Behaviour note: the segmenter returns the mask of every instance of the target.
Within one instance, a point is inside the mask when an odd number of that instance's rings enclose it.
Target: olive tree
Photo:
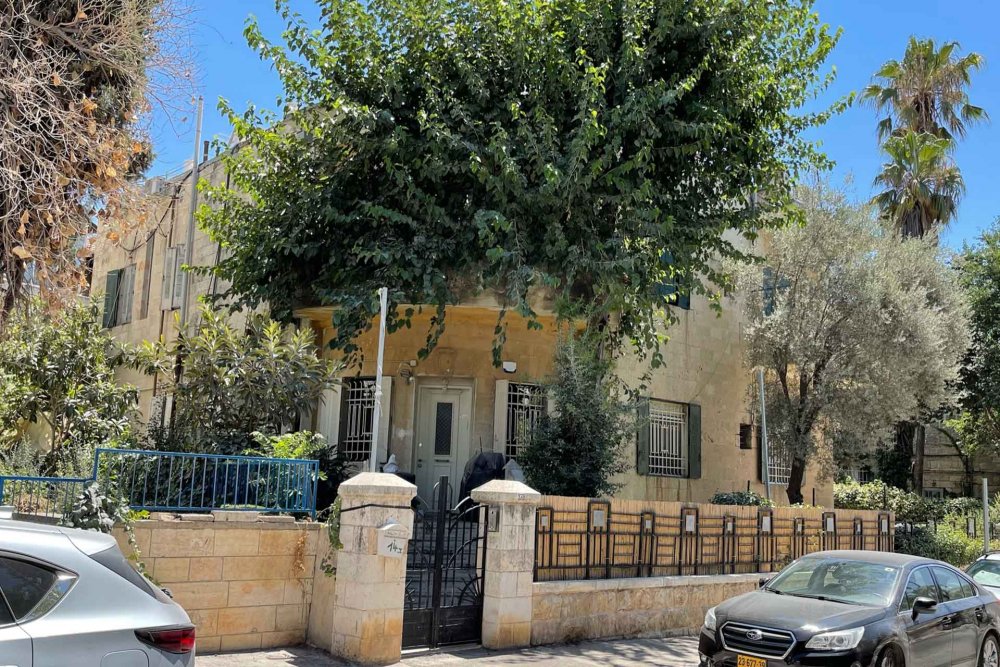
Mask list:
[[[799,189],[798,196],[806,222],[776,231],[765,240],[763,263],[747,263],[737,269],[745,300],[747,358],[750,365],[764,368],[768,434],[772,443],[792,460],[787,496],[790,502],[802,502],[801,488],[805,467],[821,442],[836,448],[871,448],[889,441],[895,423],[919,418],[946,402],[968,342],[967,310],[957,273],[947,265],[944,254],[931,239],[899,238],[888,223],[877,218],[869,207],[849,204],[841,193],[821,185]]]

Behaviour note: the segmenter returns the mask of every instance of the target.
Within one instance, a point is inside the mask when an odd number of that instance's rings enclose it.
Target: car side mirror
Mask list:
[[[934,611],[937,605],[936,601],[928,597],[919,597],[914,600],[912,608],[912,613],[914,620],[920,613],[928,613]]]
[[[761,577],[758,582],[758,587],[762,589],[766,586],[773,577]]]

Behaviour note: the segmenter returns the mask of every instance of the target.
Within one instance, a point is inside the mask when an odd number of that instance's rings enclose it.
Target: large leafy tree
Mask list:
[[[116,382],[114,371],[128,359],[126,352],[103,327],[98,304],[78,302],[63,310],[50,311],[36,298],[12,313],[0,344],[0,459],[23,454],[22,443],[27,440],[45,454],[39,463],[40,471],[46,474],[81,475],[91,469],[94,447],[109,445],[128,435],[138,396],[136,388]]]
[[[948,423],[958,432],[960,447],[971,452],[986,451],[996,452],[1000,447],[1000,222],[995,222],[993,226],[982,234],[978,242],[963,249],[959,265],[962,284],[968,296],[970,308],[971,343],[962,366],[959,399],[960,413]]]
[[[267,42],[254,21],[246,28],[250,43],[273,62],[285,85],[280,117],[251,109],[241,116],[224,104],[241,145],[226,157],[232,189],[214,189],[202,214],[204,228],[228,250],[214,271],[232,286],[221,298],[249,307],[268,302],[275,316],[288,319],[296,305],[335,305],[333,345],[352,354],[357,335],[369,327],[376,311],[375,288],[388,285],[392,304],[422,304],[435,310],[428,350],[445,325],[446,307],[480,290],[495,290],[504,306],[536,322],[530,295],[536,287],[549,290],[558,315],[587,318],[605,332],[655,349],[666,312],[663,283],[701,291],[731,283],[711,260],[739,255],[726,229],[752,237],[790,209],[790,184],[801,171],[825,165],[825,160],[800,134],[829,115],[793,112],[829,81],[819,70],[836,41],[812,10],[812,0],[628,0],[547,0],[527,4],[492,0],[319,0],[321,25],[308,25],[278,0],[288,24],[283,46]],[[389,330],[408,325],[414,310],[390,308]],[[505,338],[503,313],[495,332],[498,348]],[[621,316],[616,327],[602,327],[612,312]]]
[[[0,6],[0,118],[0,300],[0,325],[18,302],[37,292],[51,301],[70,299],[87,287],[87,242],[96,229],[95,220],[118,221],[137,203],[128,181],[142,172],[152,157],[140,120],[148,106],[148,94],[182,90],[175,84],[184,74],[174,66],[180,53],[160,46],[182,12],[176,0],[5,0]]]
[[[790,502],[801,502],[803,473],[821,440],[841,451],[868,451],[887,439],[898,421],[944,403],[968,340],[963,299],[956,273],[943,262],[936,244],[929,239],[901,239],[869,209],[848,204],[842,194],[823,187],[799,190],[807,224],[776,230],[767,247],[768,280],[762,295],[760,265],[746,264],[739,271],[741,284],[748,295],[745,304],[748,362],[765,369],[768,434],[775,447],[793,461],[787,493]]]

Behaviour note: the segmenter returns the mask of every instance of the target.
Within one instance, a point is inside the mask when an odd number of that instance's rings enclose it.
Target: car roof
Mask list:
[[[832,558],[853,560],[897,567],[906,567],[921,564],[941,564],[935,560],[913,555],[889,552],[861,550],[831,550],[808,554],[803,558]]]
[[[114,538],[99,532],[63,527],[55,525],[16,520],[0,519],[0,534],[14,532],[31,535],[32,539],[42,539],[46,537],[63,540],[67,539],[77,548],[85,554],[93,554],[115,545]],[[5,543],[0,538],[0,547]]]

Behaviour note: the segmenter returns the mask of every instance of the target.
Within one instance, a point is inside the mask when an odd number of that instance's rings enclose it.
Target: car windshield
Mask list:
[[[974,581],[985,586],[994,587],[1000,587],[1000,560],[983,559],[975,562],[968,568],[967,572]]]
[[[885,606],[889,604],[900,572],[899,568],[882,564],[838,558],[803,558],[790,565],[765,586],[764,590],[775,593],[828,600],[850,604],[874,606]]]

